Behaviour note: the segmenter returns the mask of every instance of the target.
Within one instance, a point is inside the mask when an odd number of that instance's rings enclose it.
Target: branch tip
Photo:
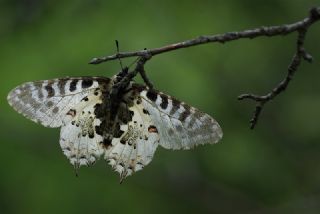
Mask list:
[[[303,55],[303,59],[310,63],[314,62],[313,61],[313,59],[312,55],[311,55],[305,51],[304,51]]]
[[[98,58],[94,58],[88,63],[91,64],[99,64],[100,63]]]
[[[316,20],[320,19],[320,7],[312,7],[310,10],[310,17],[315,20]]]

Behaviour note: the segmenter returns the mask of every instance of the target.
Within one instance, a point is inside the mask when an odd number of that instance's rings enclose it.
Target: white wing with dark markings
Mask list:
[[[120,173],[121,181],[126,177],[133,173],[143,169],[147,165],[151,162],[160,140],[159,135],[157,129],[152,125],[154,124],[150,116],[143,113],[143,105],[140,103],[129,107],[129,109],[132,113],[132,120],[128,122],[128,124],[123,125],[119,128],[124,132],[120,138],[112,138],[112,146],[108,148],[105,154],[105,159],[109,161],[109,163],[116,171]],[[137,99],[133,101],[137,104]]]
[[[31,82],[25,83],[15,88],[9,93],[7,98],[10,105],[18,112],[22,114],[29,119],[33,121],[41,124],[47,127],[59,127],[63,125],[63,120],[67,112],[75,106],[79,104],[82,99],[90,93],[93,93],[94,89],[98,88],[99,84],[98,81],[92,78],[66,78],[62,79],[57,79]]]
[[[95,133],[94,127],[101,122],[94,116],[94,104],[101,102],[100,96],[101,94],[99,82],[109,80],[104,78],[90,78],[80,77],[78,78],[68,78],[48,80],[25,83],[17,87],[10,92],[7,99],[10,105],[17,111],[33,121],[41,124],[47,127],[61,127],[60,138],[60,145],[64,153],[73,165],[77,168],[82,165],[91,165],[103,154],[104,149],[100,143],[104,139]]]
[[[143,90],[140,95],[142,98],[142,103],[145,109],[150,115],[154,124],[158,129],[160,137],[160,145],[167,149],[189,149],[201,144],[213,144],[218,142],[223,136],[222,130],[217,122],[212,117],[205,113],[204,113],[197,109],[177,100],[174,98],[160,92],[153,90]]]

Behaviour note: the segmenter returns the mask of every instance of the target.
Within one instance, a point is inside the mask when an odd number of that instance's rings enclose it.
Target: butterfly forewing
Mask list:
[[[210,144],[217,143],[222,137],[222,131],[219,125],[212,117],[205,113],[180,101],[163,93],[153,90],[145,90],[141,92],[142,102],[146,111],[150,116],[156,127],[158,127],[160,138],[160,145],[168,149],[189,149],[200,144]]]
[[[65,78],[63,79],[58,79],[30,82],[20,85],[11,91],[8,96],[8,103],[17,111],[33,121],[34,121],[48,127],[58,127],[62,126],[63,119],[68,111],[76,105],[86,96],[100,86],[99,83],[102,79],[96,78]]]

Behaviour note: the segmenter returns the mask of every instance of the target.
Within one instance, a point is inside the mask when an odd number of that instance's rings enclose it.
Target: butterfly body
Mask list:
[[[114,95],[113,90],[119,81],[119,76],[114,76],[113,78],[99,77],[85,77],[65,78],[24,83],[11,91],[8,96],[8,102],[14,109],[28,118],[47,127],[61,127],[60,136],[60,145],[64,153],[74,167],[78,168],[83,165],[92,165],[101,157],[107,160],[112,167],[119,173],[122,179],[141,169],[150,163],[156,150],[159,145],[167,149],[190,149],[197,145],[218,142],[222,136],[222,131],[218,123],[210,116],[176,99],[165,94],[130,81],[124,88],[120,88],[118,92]]]

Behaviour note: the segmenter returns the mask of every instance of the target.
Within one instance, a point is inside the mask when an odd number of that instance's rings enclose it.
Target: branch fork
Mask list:
[[[145,66],[146,62],[156,55],[175,50],[208,43],[224,43],[240,39],[247,38],[251,39],[262,36],[273,37],[271,36],[286,35],[296,31],[298,34],[296,45],[296,51],[288,67],[286,77],[273,88],[270,92],[265,95],[245,94],[238,95],[238,100],[244,100],[248,99],[253,100],[256,104],[252,118],[250,121],[250,128],[253,129],[256,125],[260,115],[265,105],[285,90],[294,76],[302,60],[304,60],[311,63],[313,59],[311,55],[307,53],[304,47],[305,38],[309,28],[311,25],[320,20],[320,7],[314,7],[309,11],[309,16],[295,23],[276,26],[263,26],[263,27],[235,32],[229,32],[221,34],[202,36],[192,39],[152,49],[147,49],[131,52],[118,52],[115,54],[108,56],[94,58],[88,63],[93,64],[98,64],[109,61],[129,57],[139,57],[135,68],[127,73],[122,79],[119,84],[122,85],[128,84],[139,72],[147,87],[152,88],[153,86],[146,74],[144,66]]]

